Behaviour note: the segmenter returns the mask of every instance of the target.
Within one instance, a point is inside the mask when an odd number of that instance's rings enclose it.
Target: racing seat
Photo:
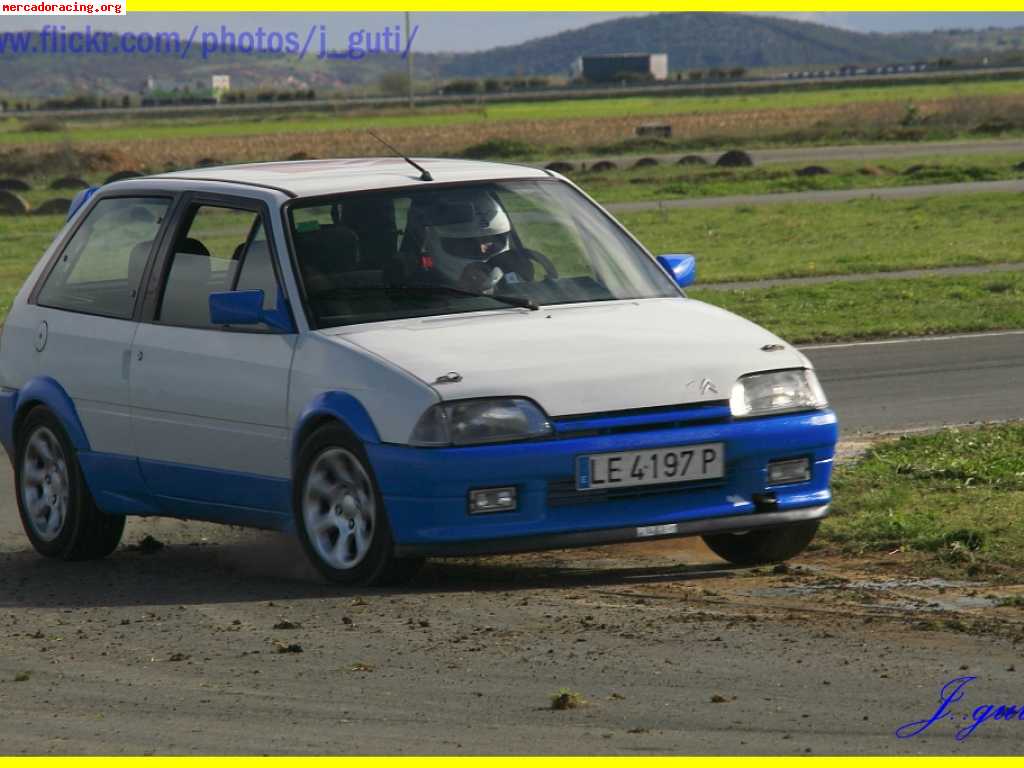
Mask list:
[[[212,272],[210,253],[201,242],[193,238],[184,238],[175,250],[167,279],[158,319],[165,323],[190,327],[210,327],[209,295]]]
[[[396,256],[398,235],[393,202],[386,198],[374,198],[354,199],[344,202],[341,209],[341,224],[351,230],[358,237],[360,249],[360,268],[364,270],[380,270]]]
[[[360,261],[360,242],[355,232],[346,226],[334,225],[319,228],[311,231],[295,233],[296,254],[307,292],[310,297],[323,296],[346,284],[345,275],[359,269]]]
[[[270,310],[276,307],[278,286],[277,279],[274,271],[269,248],[265,240],[251,244],[241,263],[239,275],[235,290],[242,291],[259,289],[264,291],[264,309]]]

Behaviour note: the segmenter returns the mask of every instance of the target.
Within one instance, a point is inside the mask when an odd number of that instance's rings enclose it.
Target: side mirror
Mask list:
[[[694,256],[687,254],[667,254],[656,257],[659,263],[673,278],[678,285],[684,288],[694,283],[696,279],[696,260]]]
[[[286,302],[279,290],[277,310],[265,310],[263,306],[265,294],[262,289],[210,293],[209,298],[210,317],[212,325],[252,325],[265,324],[277,330],[289,333],[295,332]]]

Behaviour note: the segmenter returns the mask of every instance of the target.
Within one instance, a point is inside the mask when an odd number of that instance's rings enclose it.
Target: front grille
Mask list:
[[[669,494],[722,485],[726,479],[720,478],[704,481],[662,484],[630,487],[612,490],[594,490],[580,491],[576,489],[575,478],[564,478],[547,482],[547,503],[548,507],[573,506]]]
[[[732,417],[728,401],[709,401],[709,402],[621,411],[554,417],[551,421],[557,437],[583,437],[667,429],[726,421]]]

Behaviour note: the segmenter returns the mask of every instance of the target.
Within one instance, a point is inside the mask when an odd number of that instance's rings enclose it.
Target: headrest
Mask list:
[[[176,253],[193,254],[209,257],[211,256],[210,252],[202,242],[194,238],[186,237],[181,240],[175,250]]]

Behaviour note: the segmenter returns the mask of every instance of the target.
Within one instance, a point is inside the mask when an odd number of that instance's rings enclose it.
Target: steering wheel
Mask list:
[[[545,255],[538,251],[523,248],[496,255],[487,261],[488,266],[500,268],[505,273],[514,272],[525,281],[527,276],[522,274],[522,259],[532,262],[536,262],[540,266],[544,273],[542,280],[557,280],[559,276],[558,270],[552,261]],[[530,282],[536,281],[532,265],[529,272]]]

